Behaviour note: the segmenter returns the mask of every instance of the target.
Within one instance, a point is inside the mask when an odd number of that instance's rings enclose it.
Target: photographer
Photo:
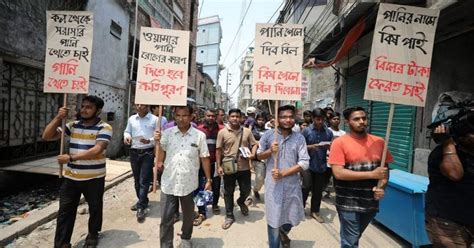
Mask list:
[[[448,127],[443,124],[436,126],[433,131],[434,140],[439,144],[430,154],[428,160],[428,170],[430,182],[426,196],[425,217],[426,227],[428,235],[434,247],[468,247],[472,244],[474,236],[474,211],[471,210],[474,203],[474,112],[471,110],[462,116],[460,116],[455,126]]]

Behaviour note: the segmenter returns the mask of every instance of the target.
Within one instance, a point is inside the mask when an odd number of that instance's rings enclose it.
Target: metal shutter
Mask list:
[[[396,104],[395,109],[389,143],[389,149],[395,161],[389,167],[405,171],[410,172],[412,167],[414,131],[416,107]],[[380,137],[385,138],[390,104],[388,103],[372,101],[371,103],[370,118],[371,121],[370,126],[370,133],[371,133]]]
[[[396,105],[389,145],[389,149],[394,158],[394,162],[389,167],[410,172],[412,168],[414,132],[416,107],[401,105]],[[367,71],[363,71],[349,76],[347,80],[346,93],[346,107],[356,106],[360,106],[366,109],[369,113],[369,132],[380,137],[385,138],[389,108],[389,104],[381,102],[369,101],[363,99],[366,81]],[[344,124],[344,128],[347,132],[348,127]]]

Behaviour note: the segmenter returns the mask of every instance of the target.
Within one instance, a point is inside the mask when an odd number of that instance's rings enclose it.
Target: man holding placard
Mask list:
[[[193,229],[194,209],[193,192],[198,186],[198,175],[201,162],[206,179],[205,190],[209,191],[212,190],[212,180],[210,170],[210,166],[209,153],[206,141],[206,134],[191,126],[191,122],[193,110],[191,106],[176,106],[174,112],[176,126],[165,130],[162,135],[160,131],[155,131],[155,139],[160,141],[160,147],[157,159],[158,167],[163,170],[161,189],[161,212],[160,235],[160,243],[161,247],[173,247],[174,221],[173,219],[178,201],[180,202],[183,213],[183,221],[181,239],[181,247],[192,247],[191,238]]]
[[[384,149],[384,140],[376,136],[367,133],[367,124],[368,120],[366,111],[360,107],[352,107],[344,110],[343,114],[350,129],[349,133],[334,140],[329,157],[329,161],[335,178],[336,200],[336,206],[341,224],[340,227],[341,247],[358,247],[359,240],[362,234],[371,221],[375,216],[379,208],[379,201],[384,195],[384,188],[388,181],[389,172],[387,166],[381,166],[382,157],[382,153]],[[392,162],[393,158],[387,150],[387,156],[386,163]],[[378,180],[383,182],[378,186]]]
[[[74,121],[67,123],[64,130],[65,134],[71,137],[69,145],[69,154],[62,154],[57,157],[58,163],[63,164],[67,164],[64,169],[64,179],[60,187],[59,198],[59,207],[54,245],[54,247],[71,247],[70,243],[75,221],[77,209],[82,193],[88,204],[90,216],[89,218],[88,233],[85,243],[86,247],[94,247],[98,244],[99,232],[102,228],[103,198],[106,170],[105,166],[106,162],[105,151],[112,135],[112,127],[100,119],[99,115],[104,105],[103,99],[90,95],[83,98],[80,113],[80,120]],[[59,127],[62,121],[67,116],[68,108],[62,107],[55,118],[47,125],[43,133],[43,139],[48,140],[56,140],[60,138],[62,130]]]
[[[277,130],[272,131],[268,131],[261,137],[257,154],[257,158],[261,160],[266,160],[267,167],[266,168],[265,191],[265,212],[267,220],[269,248],[274,248],[279,247],[280,241],[284,247],[289,247],[290,241],[288,234],[292,228],[300,223],[304,218],[304,213],[299,172],[308,169],[310,159],[307,150],[305,139],[300,133],[291,131],[295,123],[295,115],[296,111],[294,106],[287,105],[278,108],[278,120],[279,126]],[[273,167],[275,159],[272,155],[276,153],[278,157],[278,167]],[[278,132],[277,137],[275,139],[275,132]]]

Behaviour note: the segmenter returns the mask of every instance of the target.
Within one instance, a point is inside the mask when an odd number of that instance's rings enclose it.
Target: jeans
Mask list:
[[[292,225],[290,224],[285,224],[278,228],[274,228],[269,225],[267,225],[268,238],[269,248],[279,248],[280,246],[280,230],[286,233],[287,234],[291,231]]]
[[[251,187],[251,174],[249,169],[244,171],[238,171],[237,173],[230,175],[224,175],[224,188],[225,192],[224,196],[226,212],[226,217],[230,218],[235,219],[233,212],[234,206],[234,194],[236,183],[237,182],[239,186],[240,192],[240,196],[237,200],[237,203],[239,206],[245,204],[246,198],[250,195]]]
[[[136,195],[138,199],[137,206],[138,209],[143,209],[147,208],[149,200],[148,197],[149,188],[153,177],[154,155],[153,147],[149,149],[140,150],[130,149],[130,158],[133,176],[134,178],[134,184]]]
[[[194,209],[193,192],[185,196],[180,196],[168,195],[162,192],[161,193],[160,201],[161,203],[161,212],[160,235],[160,243],[161,247],[173,247],[174,231],[174,216],[176,207],[179,201],[181,202],[181,206],[183,213],[183,219],[181,231],[182,230],[181,239],[187,240],[191,239],[193,229]]]
[[[306,206],[306,202],[310,191],[312,192],[311,203],[311,213],[319,213],[320,209],[322,194],[326,180],[326,173],[319,173],[308,170],[302,172],[303,176],[303,185],[302,190],[303,202],[303,206]]]
[[[359,240],[363,233],[366,228],[375,216],[377,212],[371,212],[365,213],[349,211],[338,210],[338,213],[340,221],[340,231],[341,247],[345,248],[348,247],[354,247],[354,248],[358,247]]]
[[[84,181],[77,181],[66,178],[63,181],[60,187],[59,198],[59,207],[56,230],[54,241],[54,247],[60,247],[70,242],[76,218],[77,208],[80,200],[81,194],[83,194],[87,203],[88,203],[89,212],[88,233],[97,234],[101,229],[102,225],[103,207],[103,198],[105,181],[105,177],[101,178],[92,179]]]
[[[264,183],[266,174],[266,166],[264,162],[260,161],[252,161],[254,167],[255,173],[255,184],[253,190],[255,191],[259,191],[262,187]]]

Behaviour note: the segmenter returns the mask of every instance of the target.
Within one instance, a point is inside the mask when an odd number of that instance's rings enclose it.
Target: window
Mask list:
[[[246,76],[247,81],[248,80],[250,80],[250,75],[248,73]]]
[[[200,53],[204,53],[204,50],[201,50]]]
[[[195,48],[194,46],[190,44],[188,52],[188,58],[192,58],[193,50]],[[191,67],[193,63],[189,63],[188,61],[188,76],[192,75],[191,74]]]
[[[122,31],[122,27],[117,23],[115,21],[111,20],[110,30],[110,34],[111,34],[115,37],[120,40],[121,38]]]

